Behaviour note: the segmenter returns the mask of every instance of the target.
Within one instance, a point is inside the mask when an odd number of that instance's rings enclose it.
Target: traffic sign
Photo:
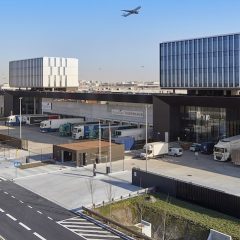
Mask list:
[[[23,164],[19,161],[14,161],[14,167],[18,168],[19,167]]]

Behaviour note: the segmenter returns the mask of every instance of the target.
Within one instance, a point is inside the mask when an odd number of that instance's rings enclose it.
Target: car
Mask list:
[[[182,156],[183,152],[183,149],[181,148],[175,147],[171,147],[170,149],[169,147],[168,155],[177,157],[178,156]]]
[[[195,143],[194,143],[190,146],[189,150],[193,152],[199,152],[201,149],[201,144]]]
[[[201,153],[210,155],[211,154],[213,153],[213,149],[215,144],[214,142],[203,142],[201,145]]]

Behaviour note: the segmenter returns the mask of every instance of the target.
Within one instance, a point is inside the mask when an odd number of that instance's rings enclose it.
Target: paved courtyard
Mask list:
[[[213,188],[240,196],[240,167],[235,166],[230,162],[217,162],[213,160],[213,156],[200,154],[196,157],[191,151],[184,151],[183,157],[173,157],[167,156],[157,159],[149,159],[146,165],[146,160],[136,159],[130,153],[126,155],[124,160],[112,162],[112,172],[109,176],[105,174],[107,166],[111,166],[109,162],[103,162],[97,165],[97,176],[93,177],[92,169],[92,165],[80,168],[73,167],[73,165],[69,164],[62,166],[61,164],[49,165],[23,170],[20,169],[16,170],[13,165],[14,159],[22,159],[18,156],[22,156],[23,161],[25,152],[16,153],[16,150],[7,150],[0,147],[0,177],[14,181],[18,184],[68,209],[77,209],[84,205],[90,205],[92,201],[89,185],[91,183],[94,189],[93,198],[93,203],[99,203],[108,199],[108,194],[111,185],[112,197],[116,198],[138,190],[139,188],[131,185],[131,169],[134,167],[145,169],[152,172]],[[31,141],[32,152],[35,147],[42,149],[47,153],[52,144],[59,144],[73,141],[69,138],[58,137],[58,133],[40,133],[38,127],[32,127],[24,126],[23,131],[23,137]],[[18,136],[19,131],[18,126],[9,130],[12,136]],[[8,131],[7,127],[0,126],[0,133]],[[6,158],[9,153],[10,158]]]

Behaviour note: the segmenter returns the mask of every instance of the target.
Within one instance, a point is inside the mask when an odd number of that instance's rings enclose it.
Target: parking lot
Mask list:
[[[60,144],[72,142],[74,141],[69,137],[60,137],[58,132],[54,132],[44,133],[40,132],[40,130],[39,126],[35,126],[23,125],[22,128],[22,139],[24,139],[28,140],[28,145],[30,149],[42,149],[42,151],[47,152],[52,152],[52,145],[55,144]],[[6,126],[2,123],[0,126],[0,133],[3,134],[8,135],[19,138],[20,132],[19,126],[12,126],[10,127]]]
[[[12,163],[14,159],[14,150],[12,150],[12,160],[0,158],[0,176],[8,179],[12,179],[18,184],[68,209],[77,209],[83,205],[90,205],[92,200],[88,185],[91,178],[94,183],[95,188],[94,197],[94,202],[96,203],[107,200],[107,189],[112,185],[113,197],[119,197],[138,190],[136,187],[131,185],[131,170],[133,166],[167,176],[183,180],[218,189],[236,195],[240,195],[240,167],[236,167],[230,162],[215,162],[212,155],[205,155],[200,153],[196,158],[195,153],[188,151],[184,151],[183,156],[179,157],[166,156],[162,158],[148,160],[146,165],[146,160],[139,159],[135,159],[131,153],[127,153],[124,160],[118,161],[112,163],[112,174],[106,175],[106,167],[111,165],[105,160],[100,164],[97,165],[97,176],[93,177],[93,166],[89,165],[81,168],[77,168],[70,165],[60,165],[62,164],[49,165],[23,170],[18,168],[17,172]],[[72,142],[71,138],[60,137],[57,132],[53,133],[41,133],[38,127],[23,126],[22,134],[24,138],[29,140],[32,148],[45,149],[41,151],[50,152],[52,144],[58,144]],[[9,135],[19,137],[19,127],[11,127],[9,130]],[[1,125],[0,133],[7,133],[9,128]],[[2,149],[0,154],[2,157],[4,153]]]

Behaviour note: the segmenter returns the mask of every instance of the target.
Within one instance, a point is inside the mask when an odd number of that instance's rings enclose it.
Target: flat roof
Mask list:
[[[96,149],[99,147],[99,142],[98,140],[95,140],[91,141],[83,141],[71,143],[56,145],[54,146],[60,147],[71,150],[76,151],[83,151],[87,150]],[[101,148],[108,147],[110,146],[109,142],[105,141],[101,141]],[[114,146],[119,145],[119,144],[112,143],[111,145]]]

